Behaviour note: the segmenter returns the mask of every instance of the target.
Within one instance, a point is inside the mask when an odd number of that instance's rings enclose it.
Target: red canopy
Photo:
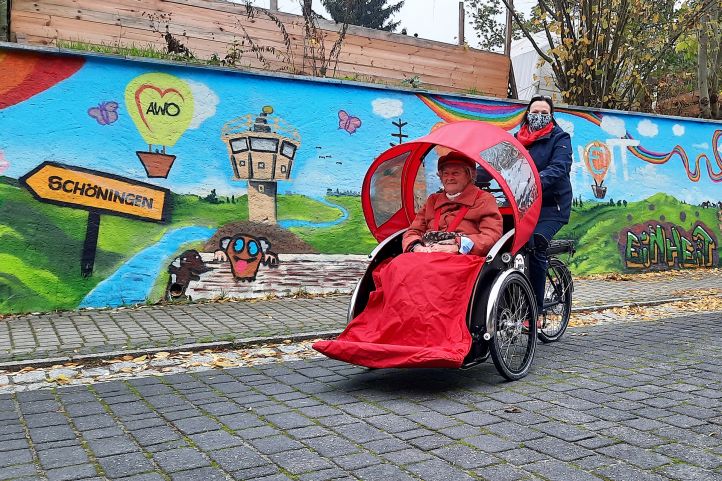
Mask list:
[[[415,217],[416,207],[422,205],[428,195],[424,176],[419,174],[422,163],[431,165],[427,160],[435,160],[439,149],[455,150],[471,158],[496,182],[506,198],[507,206],[502,208],[502,213],[512,214],[516,231],[511,251],[515,253],[528,241],[536,225],[541,207],[541,187],[538,173],[532,158],[518,140],[501,128],[479,121],[461,121],[447,124],[418,139],[395,146],[382,153],[372,164],[368,170],[362,186],[362,204],[365,218],[370,231],[379,242],[394,233],[409,226]]]

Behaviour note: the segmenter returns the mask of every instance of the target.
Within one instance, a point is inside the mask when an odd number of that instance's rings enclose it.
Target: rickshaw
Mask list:
[[[470,347],[459,368],[466,369],[485,361],[490,355],[498,372],[508,380],[519,380],[528,373],[533,360],[537,337],[546,342],[557,340],[563,333],[569,318],[572,288],[570,273],[557,254],[572,251],[573,245],[565,241],[552,243],[544,310],[549,314],[549,323],[537,331],[537,305],[528,276],[528,241],[533,233],[541,208],[541,187],[538,173],[528,152],[514,137],[502,129],[480,121],[461,121],[443,125],[420,139],[393,146],[376,158],[367,171],[362,188],[362,204],[365,220],[373,236],[380,242],[370,255],[370,264],[353,292],[348,311],[349,328],[336,340],[319,342],[313,347],[330,357],[374,368],[378,364],[359,362],[353,353],[363,352],[379,353],[378,346],[354,336],[354,343],[343,340],[353,326],[351,322],[364,311],[374,290],[374,270],[402,253],[402,237],[429,194],[437,190],[436,160],[447,151],[458,151],[477,163],[477,185],[495,195],[503,220],[503,235],[484,258],[469,297],[457,300],[466,306],[465,325],[471,338]],[[397,340],[390,340],[384,348],[396,349]],[[436,367],[434,363],[427,362],[418,367]],[[415,367],[412,361],[400,367]],[[418,347],[403,345],[405,351]],[[429,254],[404,254],[422,256]]]

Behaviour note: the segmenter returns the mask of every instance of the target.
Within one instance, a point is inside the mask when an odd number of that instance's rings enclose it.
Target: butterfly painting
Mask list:
[[[353,116],[349,114],[343,110],[338,111],[339,123],[339,129],[342,129],[346,131],[350,134],[352,134],[362,125],[362,121],[357,117]]]
[[[107,102],[102,102],[96,107],[92,107],[88,109],[88,115],[96,120],[101,125],[109,125],[113,123],[118,119],[118,115],[117,111],[118,107],[118,103],[114,101]]]

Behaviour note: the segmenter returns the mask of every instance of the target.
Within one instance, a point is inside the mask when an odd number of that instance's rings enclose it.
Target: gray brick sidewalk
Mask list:
[[[720,315],[700,314],[690,318],[577,329],[558,344],[540,345],[529,377],[514,383],[503,382],[489,362],[471,370],[369,370],[325,359],[200,372],[0,395],[0,479],[172,481],[195,480],[319,481],[328,480],[452,480],[527,481],[722,480],[722,338],[718,335]]]
[[[89,310],[33,315],[13,316],[0,321],[0,362],[27,359],[48,358],[135,349],[153,348],[222,341],[241,341],[258,338],[292,336],[342,330],[345,325],[349,296],[337,296],[324,298],[302,299],[284,298],[266,301],[166,305],[107,310]],[[579,280],[575,282],[574,304],[576,308],[591,307],[613,303],[628,303],[694,296],[701,291],[722,287],[722,269],[677,272],[651,278],[628,276],[631,280]]]

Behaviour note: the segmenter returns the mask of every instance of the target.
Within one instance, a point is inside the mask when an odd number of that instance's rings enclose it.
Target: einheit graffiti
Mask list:
[[[656,221],[649,221],[624,229],[620,234],[620,245],[626,268],[631,269],[659,269],[711,267],[719,263],[718,242],[712,230],[702,223],[697,222],[689,232],[677,225]]]

